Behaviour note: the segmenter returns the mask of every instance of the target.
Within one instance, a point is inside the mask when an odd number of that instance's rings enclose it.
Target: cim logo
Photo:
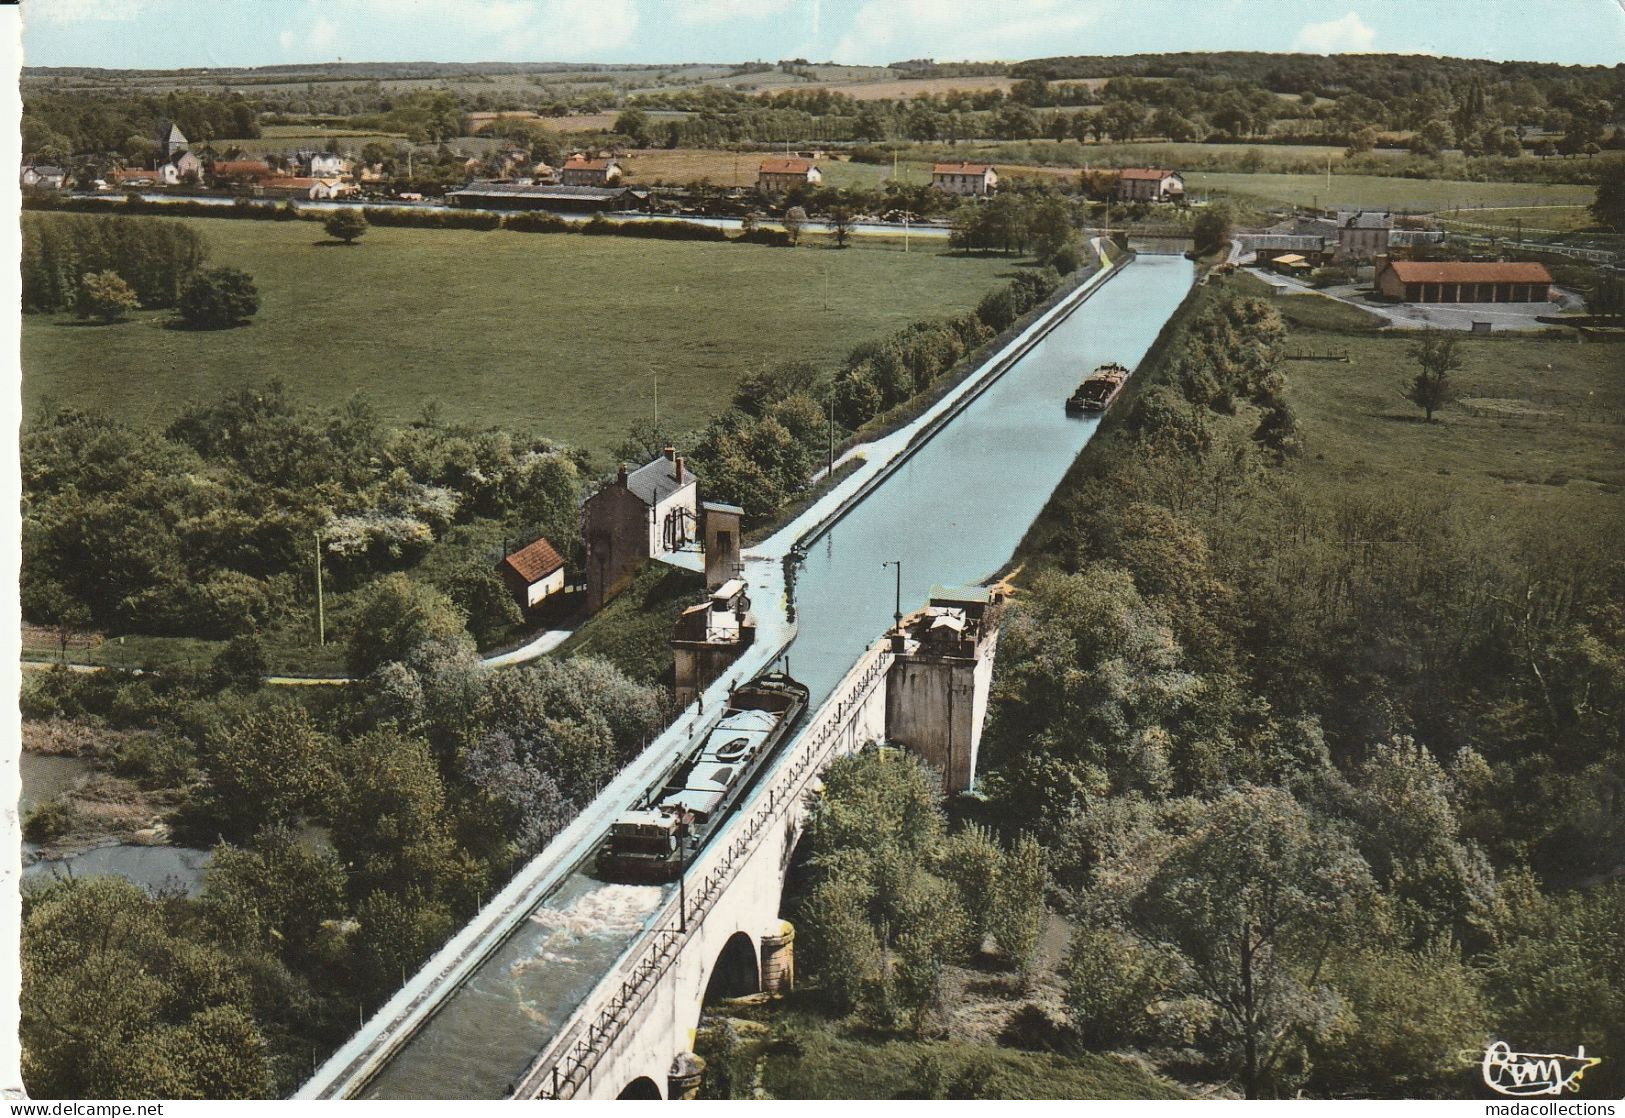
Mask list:
[[[1497,1041],[1487,1047],[1482,1063],[1482,1073],[1485,1084],[1498,1093],[1509,1096],[1559,1095],[1563,1090],[1578,1091],[1580,1081],[1585,1071],[1601,1062],[1600,1058],[1586,1056],[1584,1045],[1578,1047],[1575,1055],[1514,1053],[1505,1042]]]

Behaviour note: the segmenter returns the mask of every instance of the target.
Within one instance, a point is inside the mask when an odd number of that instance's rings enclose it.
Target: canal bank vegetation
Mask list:
[[[116,779],[164,800],[161,824],[168,840],[213,851],[198,894],[158,894],[110,877],[67,880],[26,889],[23,903],[21,1029],[25,1081],[33,1097],[263,1097],[285,1094],[300,1082],[578,811],[670,718],[665,691],[630,679],[605,661],[584,657],[495,671],[482,667],[466,634],[435,635],[444,603],[397,596],[400,618],[370,649],[383,659],[360,685],[272,690],[212,669],[158,674],[47,672],[30,675],[21,698],[24,717],[49,726],[51,738],[95,736]]]
[[[1625,1043],[1625,886],[1617,878],[1625,847],[1617,799],[1625,773],[1619,726],[1625,703],[1619,406],[1614,347],[1516,338],[1464,339],[1459,401],[1426,424],[1402,395],[1412,339],[1265,300],[1218,280],[1196,290],[1138,371],[1135,397],[1121,401],[1020,548],[1021,587],[1004,627],[984,750],[989,820],[1019,820],[1043,845],[1054,902],[1076,925],[1063,975],[1069,1035],[1092,1052],[1135,1052],[1180,1081],[1225,1081],[1247,1097],[1366,1094],[1445,1098],[1473,1088],[1470,1053],[1505,1035],[1545,1052]],[[1582,1091],[1612,1097],[1625,1081],[1602,1065],[1587,1072]],[[1351,364],[1284,360],[1333,343],[1350,349]]]
[[[796,926],[801,988],[782,1003],[753,998],[708,1005],[695,1048],[707,1061],[703,1098],[1023,1098],[1180,1097],[1178,1088],[1130,1063],[1077,1052],[1060,1025],[1062,990],[1053,977],[1065,931],[1045,911],[1046,880],[1043,853],[1030,835],[1004,840],[974,821],[951,825],[942,801],[939,776],[907,751],[879,748],[838,760],[829,768],[792,877],[787,909]]]

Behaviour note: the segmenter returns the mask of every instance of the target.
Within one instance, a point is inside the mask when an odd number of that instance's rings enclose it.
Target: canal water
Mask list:
[[[811,687],[815,710],[865,648],[891,624],[896,578],[881,562],[901,558],[903,611],[922,606],[933,585],[975,585],[1002,567],[1098,423],[1065,416],[1063,402],[1089,370],[1109,360],[1135,366],[1190,287],[1194,267],[1180,256],[1141,256],[1087,301],[812,546],[796,585],[798,634],[790,648],[791,673]],[[605,885],[577,871],[474,973],[363,1090],[362,1098],[441,1099],[505,1097],[514,1082],[658,909],[671,888]]]
[[[833,688],[862,652],[892,625],[898,576],[883,563],[900,559],[902,613],[924,606],[933,586],[958,587],[980,584],[1002,568],[1100,421],[1066,415],[1063,402],[1093,368],[1111,360],[1135,367],[1187,292],[1194,276],[1193,265],[1182,257],[1141,255],[1093,296],[810,547],[795,580],[797,634],[789,650],[791,673],[811,688],[814,708]]]

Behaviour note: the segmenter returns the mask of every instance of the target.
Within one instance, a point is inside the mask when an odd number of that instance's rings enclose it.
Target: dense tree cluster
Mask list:
[[[312,554],[318,532],[330,590],[358,588],[380,574],[409,568],[423,558],[432,544],[460,526],[492,522],[516,534],[545,534],[568,554],[578,531],[575,503],[583,472],[578,457],[537,438],[427,422],[390,429],[361,397],[327,413],[295,407],[278,383],[185,409],[160,436],[104,416],[66,408],[30,422],[23,435],[23,609],[30,621],[53,626],[78,609],[86,623],[105,630],[223,637],[264,629],[313,605]],[[479,554],[470,561],[488,567],[496,558]],[[453,570],[447,584],[470,585]]]
[[[113,273],[144,307],[173,307],[178,304],[189,280],[208,260],[208,243],[202,234],[181,222],[134,220],[126,217],[69,215],[42,217],[27,215],[22,224],[23,237],[21,261],[23,310],[49,313],[77,308],[85,275]]]
[[[327,698],[215,691],[223,679],[209,672],[151,675],[51,673],[31,681],[22,701],[27,717],[88,719],[158,732],[125,735],[117,771],[180,800],[174,826],[186,842],[215,847],[202,892],[194,899],[150,899],[140,888],[110,879],[68,881],[28,895],[24,913],[22,1027],[26,1080],[35,1097],[80,1097],[100,1091],[131,1097],[257,1097],[285,1093],[309,1074],[312,1057],[349,1036],[359,1012],[374,1009],[529,856],[537,851],[667,719],[664,697],[602,662],[582,658],[494,672],[482,665],[462,629],[391,620],[410,647],[392,647],[366,681]]]
[[[811,966],[822,992],[841,1010],[859,1010],[866,1021],[878,1028],[923,1030],[940,1007],[945,966],[973,958],[991,944],[1010,968],[1023,972],[1033,963],[1044,912],[1045,874],[1041,850],[1032,838],[1021,835],[1004,848],[990,831],[972,824],[949,833],[940,800],[940,776],[909,753],[878,749],[836,761],[824,774],[825,791],[809,824],[811,884],[802,906]]]
[[[1555,1039],[1566,1028],[1601,1046],[1625,1035],[1625,1006],[1606,979],[1625,959],[1616,931],[1600,936],[1592,980],[1570,979],[1576,930],[1616,920],[1625,890],[1613,882],[1558,896],[1550,888],[1608,870],[1625,840],[1618,815],[1603,806],[1624,764],[1617,731],[1625,690],[1620,661],[1618,533],[1593,523],[1529,522],[1504,510],[1487,526],[1467,509],[1422,495],[1309,487],[1291,464],[1297,440],[1280,369],[1285,330],[1273,307],[1224,289],[1199,292],[1158,343],[1117,436],[1125,453],[1097,458],[1056,495],[1048,532],[1027,558],[1038,566],[1004,625],[985,747],[996,814],[1032,827],[1048,853],[1059,902],[1080,922],[1067,969],[1073,1024],[1092,1047],[1146,1046],[1235,1079],[1250,1096],[1358,1091],[1378,1082],[1410,1096],[1459,1093],[1471,1072],[1457,1056],[1518,1023],[1524,1035]],[[1585,1084],[1607,1095],[1609,1073],[1596,1068]]]

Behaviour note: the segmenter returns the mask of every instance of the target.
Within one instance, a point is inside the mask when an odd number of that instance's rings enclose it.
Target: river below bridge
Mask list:
[[[1003,566],[1099,422],[1066,416],[1062,403],[1089,371],[1108,360],[1136,366],[1190,287],[1194,266],[1181,257],[1141,255],[1026,354],[812,545],[795,581],[797,635],[789,649],[791,673],[810,686],[815,710],[863,651],[892,623],[896,577],[882,562],[901,559],[903,611],[922,606],[932,587],[980,584]],[[361,1091],[364,1098],[500,1098],[637,935],[670,890],[606,885],[579,871],[569,876],[443,1005]]]

